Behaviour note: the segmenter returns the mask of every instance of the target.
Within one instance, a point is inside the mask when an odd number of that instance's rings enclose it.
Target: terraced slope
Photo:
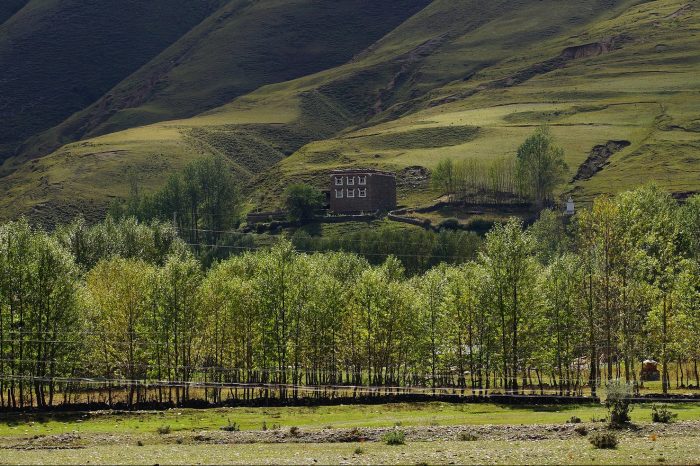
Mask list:
[[[154,57],[228,0],[66,0],[1,0],[0,12],[0,119],[3,127],[0,133],[0,161],[12,154],[24,139],[54,125],[98,99],[106,91]]]
[[[654,179],[675,192],[700,190],[700,104],[700,14],[696,1],[668,0],[500,1],[436,0],[347,64],[294,81],[268,86],[197,117],[166,122],[114,133],[65,146],[49,156],[32,162],[6,180],[5,199],[0,205],[7,212],[64,215],[88,208],[99,211],[112,196],[124,196],[127,188],[126,174],[135,170],[144,186],[156,187],[167,171],[206,153],[224,153],[249,189],[252,202],[275,205],[288,182],[303,180],[324,185],[328,169],[360,165],[392,169],[402,174],[401,201],[410,204],[424,202],[439,194],[430,191],[424,173],[444,158],[486,158],[513,154],[519,143],[540,124],[547,122],[566,151],[572,181],[565,189],[584,199],[601,192],[612,192]],[[581,164],[594,167],[587,176],[575,177]]]
[[[224,104],[265,84],[287,81],[339,65],[347,61],[428,4],[431,0],[231,0],[175,44],[88,107],[49,131],[26,144],[22,156],[28,158],[47,153],[66,142],[169,119],[189,117]]]

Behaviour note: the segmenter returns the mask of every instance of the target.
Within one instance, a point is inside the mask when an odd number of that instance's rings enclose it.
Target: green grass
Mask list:
[[[641,438],[624,439],[616,450],[595,450],[585,438],[570,440],[545,440],[541,441],[409,442],[405,445],[390,447],[380,443],[366,443],[361,445],[361,453],[356,453],[357,444],[260,444],[236,445],[163,445],[146,442],[143,447],[130,444],[95,446],[80,449],[36,450],[0,450],[0,464],[74,464],[78,463],[109,464],[342,464],[576,464],[695,464],[700,456],[700,442],[694,437],[662,437],[656,440]]]
[[[34,414],[0,414],[0,437],[11,437],[70,433],[99,434],[156,433],[161,426],[169,426],[174,433],[197,430],[217,430],[231,422],[237,423],[242,430],[261,430],[264,421],[269,428],[274,424],[286,427],[296,426],[307,429],[370,427],[391,427],[399,423],[403,426],[460,425],[498,425],[563,424],[574,415],[587,422],[594,418],[602,418],[607,414],[604,406],[557,406],[515,407],[487,404],[416,403],[412,404],[367,405],[302,408],[238,408],[201,410],[177,409],[159,412],[137,412],[133,413],[113,412]],[[678,420],[700,420],[700,404],[671,404],[670,409],[679,415]],[[647,423],[651,421],[651,405],[636,406],[632,413],[633,422]]]
[[[457,127],[449,127],[419,128],[404,132],[394,133],[385,133],[377,135],[361,136],[356,137],[362,145],[370,149],[380,150],[403,149],[424,149],[437,148],[460,145],[470,141],[476,139],[479,131],[477,127],[467,126],[461,126]]]

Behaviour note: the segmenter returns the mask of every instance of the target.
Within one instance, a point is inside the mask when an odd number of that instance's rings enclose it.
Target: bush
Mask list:
[[[291,185],[286,191],[285,196],[285,206],[288,212],[290,220],[301,223],[306,223],[314,219],[317,210],[323,208],[325,197],[323,193],[318,189],[312,186],[304,184]]]
[[[228,432],[236,432],[240,431],[240,425],[239,425],[235,422],[232,423],[229,418],[227,426],[221,427],[221,430]]]
[[[440,229],[453,230],[457,230],[461,229],[461,225],[458,219],[454,218],[448,218],[440,223],[439,226]]]
[[[474,441],[478,440],[478,437],[474,434],[470,432],[462,432],[459,437],[461,441]]]
[[[157,428],[157,433],[161,435],[171,434],[171,427],[168,425],[164,425]]]
[[[588,433],[588,429],[583,425],[577,425],[574,429],[574,431],[578,434],[582,436],[586,436]]]
[[[405,443],[405,435],[403,431],[398,430],[394,430],[384,435],[383,439],[386,444],[391,446],[404,445]]]
[[[569,424],[578,424],[582,423],[582,419],[576,416],[572,416],[567,422]]]
[[[293,426],[289,428],[289,431],[290,435],[294,436],[298,436],[300,432],[299,428],[297,426]]]
[[[672,422],[678,415],[671,412],[667,405],[652,405],[652,422],[657,423],[663,423],[667,424]]]
[[[610,423],[613,426],[620,426],[628,423],[632,420],[630,414],[632,410],[631,401],[632,401],[633,389],[631,385],[618,382],[614,382],[607,385],[606,389],[607,393],[606,404],[609,413]]]
[[[358,447],[355,448],[354,453],[356,455],[360,455],[364,453],[364,452],[363,448],[362,448],[358,446]]]
[[[590,436],[589,441],[595,448],[600,449],[615,449],[618,444],[618,440],[616,435],[612,432],[596,432]]]

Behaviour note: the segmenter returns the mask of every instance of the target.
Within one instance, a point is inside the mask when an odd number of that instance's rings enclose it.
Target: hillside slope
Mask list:
[[[2,70],[0,100],[0,118],[3,122],[3,130],[0,134],[0,161],[9,156],[24,139],[54,125],[93,102],[109,89],[155,56],[228,0],[153,0],[146,2],[138,0],[31,0],[24,8],[0,26],[0,66]]]
[[[580,2],[518,1],[436,0],[347,64],[286,83],[267,86],[219,108],[188,119],[170,121],[117,132],[68,145],[50,155],[27,164],[5,181],[0,209],[10,215],[22,212],[56,220],[78,212],[98,214],[112,198],[127,195],[128,174],[133,172],[148,190],[157,187],[168,173],[194,158],[213,153],[226,155],[248,189],[251,203],[274,206],[288,182],[305,181],[324,186],[330,168],[362,165],[396,170],[400,176],[400,202],[411,204],[426,202],[439,194],[431,191],[424,175],[443,158],[487,158],[513,154],[519,143],[539,125],[547,122],[566,153],[572,180],[565,188],[581,199],[655,180],[677,193],[700,190],[700,81],[699,13],[696,2],[673,0],[585,0]],[[602,153],[613,147],[603,164],[584,177],[576,174],[591,154]]]
[[[26,144],[22,156],[28,158],[47,153],[66,142],[169,119],[189,117],[228,102],[265,84],[287,81],[342,64],[428,4],[430,0],[232,0],[171,47],[87,108],[69,118],[61,124]]]
[[[0,26],[17,12],[28,3],[29,0],[3,0],[0,4]]]

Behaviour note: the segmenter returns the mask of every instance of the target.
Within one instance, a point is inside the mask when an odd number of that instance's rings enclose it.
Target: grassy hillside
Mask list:
[[[654,179],[675,192],[700,190],[700,80],[699,12],[697,3],[678,0],[587,0],[579,2],[537,1],[505,1],[436,0],[347,64],[286,83],[268,86],[194,118],[160,123],[97,137],[67,146],[27,165],[5,181],[3,209],[10,213],[33,211],[36,216],[60,216],[88,208],[99,211],[111,197],[127,194],[126,173],[135,171],[144,186],[158,186],[167,171],[179,167],[191,158],[212,152],[227,155],[249,189],[251,203],[273,206],[288,183],[301,180],[324,185],[328,169],[358,165],[385,168],[400,172],[400,202],[407,204],[425,203],[437,196],[416,166],[431,169],[443,158],[485,158],[508,155],[539,125],[547,122],[565,151],[573,180],[564,188],[583,200],[597,193],[616,191]],[[603,170],[586,180],[573,181],[577,169],[595,148],[610,141],[629,141],[629,145],[611,156]]]
[[[3,123],[3,130],[0,134],[0,162],[11,154],[25,138],[54,125],[98,99],[103,93],[147,62],[189,30],[227,0],[153,0],[146,2],[138,0],[108,0],[96,1],[74,0],[3,0],[0,9],[0,19],[13,13],[24,4],[24,8],[0,26],[0,67],[2,71],[2,91],[0,95],[0,119]]]
[[[247,0],[233,0],[171,47],[87,108],[26,145],[24,156],[42,155],[66,142],[169,119],[189,117],[226,103],[265,84],[287,81],[342,64],[428,4],[429,0],[271,0],[259,2]]]
[[[0,25],[10,18],[23,7],[27,4],[29,0],[5,0],[2,2],[0,2]]]

